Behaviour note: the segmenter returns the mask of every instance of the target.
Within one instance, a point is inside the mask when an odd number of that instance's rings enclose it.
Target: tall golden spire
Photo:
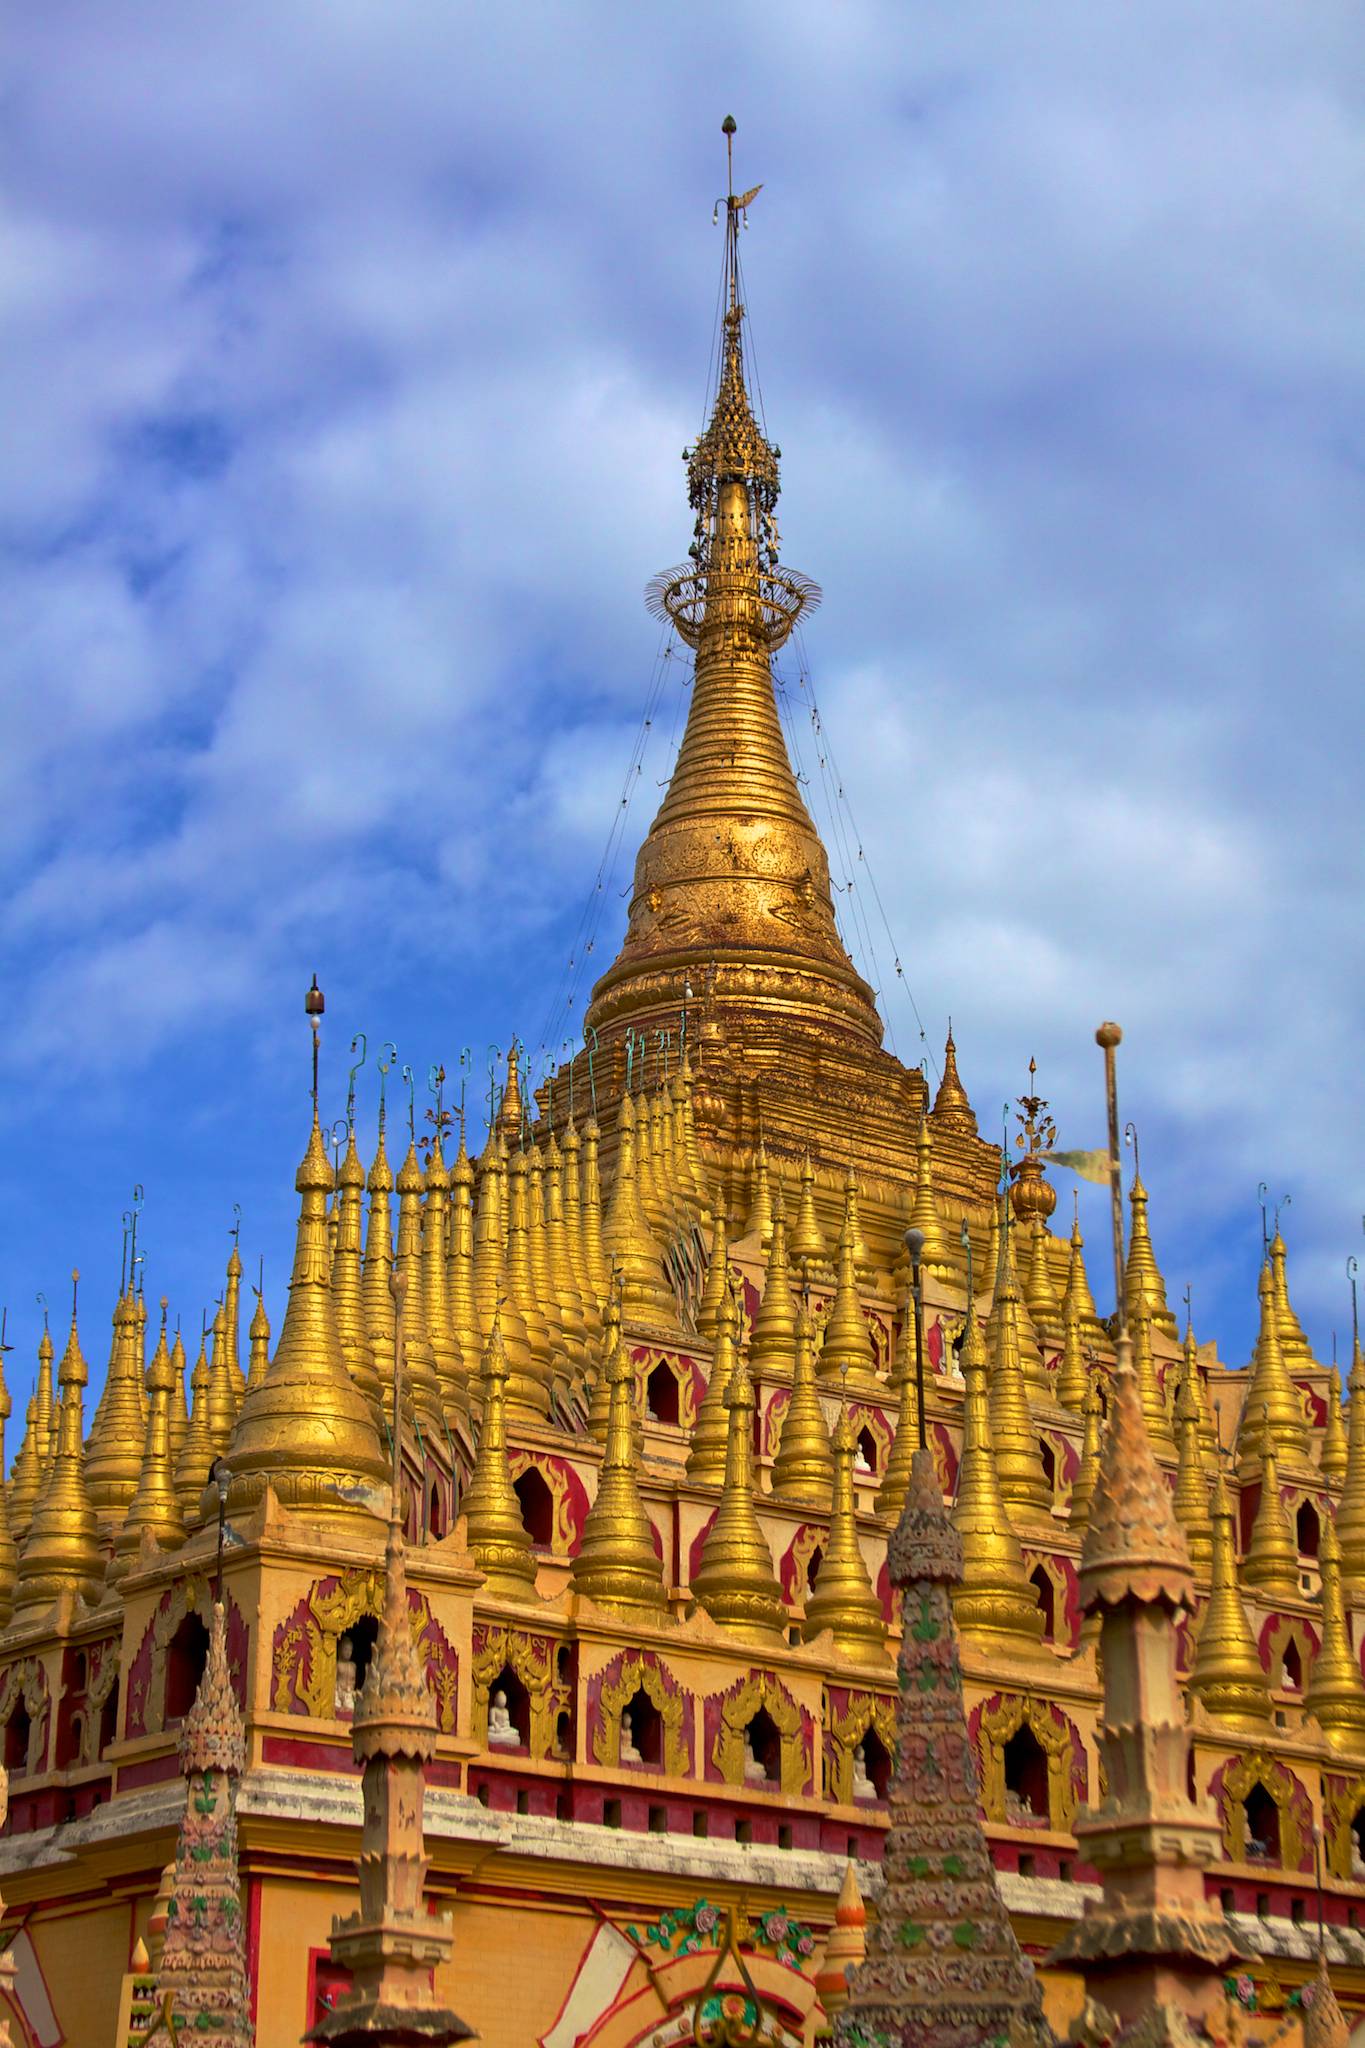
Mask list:
[[[900,1336],[895,1368],[890,1381],[898,1390],[898,1412],[896,1432],[877,1497],[877,1516],[894,1527],[898,1522],[908,1496],[915,1452],[918,1446],[917,1305],[912,1277],[903,1305]]]
[[[191,1391],[192,1403],[188,1427],[181,1451],[174,1468],[174,1480],[180,1512],[187,1527],[197,1526],[200,1519],[200,1501],[216,1453],[208,1427],[209,1367],[205,1343],[201,1340],[201,1347],[191,1374]]]
[[[1319,1560],[1321,1579],[1321,1645],[1313,1661],[1304,1701],[1307,1711],[1316,1717],[1334,1745],[1358,1751],[1365,1746],[1365,1684],[1358,1661],[1352,1651],[1341,1586],[1341,1550],[1330,1512],[1322,1518]]]
[[[729,1431],[726,1400],[729,1383],[735,1368],[735,1310],[728,1286],[720,1299],[713,1339],[713,1357],[706,1390],[697,1415],[686,1462],[687,1478],[695,1484],[720,1484],[726,1469]]]
[[[544,1252],[548,1285],[557,1306],[560,1326],[573,1361],[575,1390],[582,1391],[590,1353],[600,1337],[600,1316],[591,1330],[574,1271],[564,1207],[563,1155],[552,1130],[545,1151],[544,1182]]]
[[[652,1525],[639,1492],[634,1437],[634,1374],[627,1345],[617,1342],[604,1365],[610,1394],[605,1446],[596,1496],[588,1511],[571,1574],[574,1589],[601,1606],[629,1613],[662,1615],[666,1608],[662,1562],[655,1550]]]
[[[1133,1319],[1144,1301],[1154,1325],[1174,1340],[1179,1335],[1175,1317],[1168,1307],[1164,1283],[1154,1255],[1148,1221],[1148,1195],[1139,1173],[1136,1169],[1130,1193],[1131,1220],[1125,1275],[1125,1290],[1129,1320]]]
[[[1213,1545],[1210,1595],[1199,1616],[1199,1633],[1188,1687],[1209,1712],[1243,1726],[1254,1727],[1269,1721],[1272,1707],[1266,1674],[1260,1661],[1237,1581],[1233,1528],[1234,1518],[1221,1468],[1216,1470],[1212,1503]]]
[[[1193,1566],[1201,1573],[1209,1567],[1212,1555],[1212,1527],[1209,1509],[1209,1486],[1200,1439],[1201,1404],[1195,1389],[1198,1369],[1187,1351],[1176,1400],[1176,1430],[1178,1454],[1177,1476],[1172,1503],[1183,1530]]]
[[[1084,1260],[1084,1241],[1080,1229],[1077,1209],[1069,1242],[1068,1276],[1063,1298],[1064,1310],[1067,1300],[1073,1301],[1077,1312],[1083,1339],[1088,1344],[1104,1342],[1107,1334],[1097,1312],[1091,1292]]]
[[[749,1213],[742,1235],[746,1237],[756,1236],[765,1250],[771,1239],[773,1220],[772,1193],[766,1147],[761,1134],[754,1158],[752,1192]]]
[[[1242,1579],[1269,1600],[1297,1598],[1299,1590],[1297,1545],[1279,1487],[1274,1438],[1268,1415],[1263,1414],[1261,1424],[1261,1489],[1248,1548],[1242,1564]]]
[[[229,1361],[233,1382],[235,1403],[239,1406],[245,1391],[245,1375],[242,1369],[240,1355],[240,1295],[243,1267],[235,1230],[234,1239],[226,1270],[225,1302]]]
[[[417,1156],[414,1134],[395,1181],[400,1203],[393,1272],[401,1275],[406,1291],[406,1371],[414,1411],[423,1426],[440,1442],[443,1432],[442,1392],[436,1354],[427,1324],[421,1278],[424,1174]]]
[[[802,1634],[808,1642],[828,1628],[840,1653],[854,1662],[880,1664],[886,1660],[886,1627],[858,1539],[852,1480],[855,1437],[847,1405],[842,1402],[831,1442],[835,1468],[831,1521],[816,1586],[807,1599]]]
[[[775,1498],[824,1513],[830,1512],[834,1467],[829,1436],[815,1382],[812,1333],[808,1316],[803,1307],[798,1313],[791,1398],[781,1421],[781,1432],[772,1471],[772,1490]]]
[[[1023,1314],[1006,1235],[1000,1284],[992,1311],[990,1337],[989,1415],[991,1439],[1001,1495],[1012,1512],[1049,1515],[1054,1495],[1043,1467],[1038,1440],[1031,1421],[1021,1355],[1020,1330]]]
[[[622,1348],[620,1290],[614,1279],[608,1290],[604,1311],[602,1342],[591,1385],[588,1419],[589,1434],[605,1449],[611,1409],[613,1365],[617,1351]],[[638,1448],[642,1434],[632,1405],[633,1427]]]
[[[695,1144],[695,1135],[691,1122],[690,1070],[686,1066],[685,1050],[683,1059],[673,1073],[668,1084],[672,1111],[673,1151],[678,1194],[685,1221],[700,1224],[707,1210],[708,1199]]]
[[[623,1314],[625,1321],[672,1330],[677,1326],[676,1305],[663,1276],[661,1250],[652,1233],[640,1199],[636,1175],[636,1114],[628,1093],[623,1093],[618,1114],[618,1148],[614,1181],[601,1238],[611,1264],[621,1272],[623,1293]]]
[[[236,1391],[234,1387],[228,1342],[227,1318],[223,1305],[218,1303],[212,1321],[213,1346],[211,1354],[207,1420],[215,1454],[224,1455],[231,1440],[237,1413]]]
[[[780,1185],[773,1195],[770,1234],[763,1293],[750,1336],[749,1357],[751,1371],[786,1373],[793,1367],[796,1346],[797,1312],[791,1289],[786,1242],[785,1210]]]
[[[1291,1377],[1282,1350],[1274,1297],[1273,1274],[1268,1260],[1262,1265],[1258,1282],[1260,1320],[1258,1336],[1238,1434],[1239,1464],[1253,1461],[1259,1447],[1260,1415],[1268,1415],[1277,1446],[1288,1462],[1304,1462],[1307,1456],[1307,1435],[1301,1397]]]
[[[1365,1358],[1357,1336],[1353,1342],[1353,1360],[1349,1378],[1350,1400],[1348,1410],[1348,1461],[1336,1518],[1336,1532],[1341,1546],[1343,1570],[1348,1580],[1358,1585],[1365,1582]]]
[[[1103,1427],[1103,1410],[1096,1378],[1092,1375],[1087,1386],[1082,1406],[1083,1422],[1083,1438],[1078,1472],[1072,1486],[1070,1509],[1070,1528],[1083,1534],[1088,1522],[1098,1479]]]
[[[376,1149],[366,1181],[369,1203],[362,1282],[362,1307],[365,1335],[375,1377],[374,1398],[381,1407],[391,1399],[394,1337],[394,1314],[390,1283],[394,1257],[391,1200],[394,1183],[386,1148],[386,1106],[381,1093]]]
[[[35,1501],[45,1481],[47,1464],[44,1432],[39,1421],[36,1389],[26,1405],[26,1423],[25,1432],[6,1489],[12,1531],[17,1541],[22,1543]],[[43,1369],[43,1347],[46,1346],[46,1369],[50,1380],[53,1349],[50,1335],[45,1326],[39,1347],[40,1375]]]
[[[370,1483],[386,1479],[387,1469],[368,1406],[347,1370],[333,1312],[326,1227],[327,1195],[334,1178],[316,1116],[295,1184],[302,1201],[288,1304],[273,1360],[261,1385],[245,1397],[228,1457],[233,1473],[228,1510],[240,1515],[251,1511],[270,1484],[283,1505],[314,1520],[351,1522],[368,1515],[360,1494]]]
[[[923,1262],[930,1272],[956,1283],[957,1263],[939,1211],[933,1185],[933,1140],[929,1118],[921,1115],[917,1140],[917,1176],[908,1227],[919,1231],[924,1239]]]
[[[1057,1294],[1052,1277],[1048,1248],[1052,1240],[1044,1219],[1038,1216],[1032,1223],[1028,1261],[1024,1281],[1024,1290],[1031,1319],[1039,1336],[1054,1344],[1062,1337],[1064,1326],[1063,1305]]]
[[[837,1258],[837,1280],[824,1331],[819,1360],[820,1376],[828,1382],[845,1373],[854,1392],[865,1394],[876,1390],[874,1354],[868,1327],[862,1313],[856,1277],[858,1230],[856,1211],[856,1184],[851,1178],[846,1185],[844,1219],[840,1234]]]
[[[163,1550],[177,1549],[186,1536],[173,1479],[170,1452],[170,1411],[173,1369],[167,1343],[166,1323],[167,1303],[163,1296],[161,1328],[148,1371],[149,1410],[139,1483],[117,1536],[109,1572],[110,1583],[116,1582],[136,1561],[145,1536]]]
[[[189,1416],[186,1395],[186,1355],[180,1330],[178,1325],[170,1353],[171,1379],[171,1398],[169,1408],[169,1429],[171,1464],[173,1473],[178,1463],[188,1434]]]
[[[962,1575],[952,1594],[954,1613],[960,1629],[977,1634],[1016,1636],[1039,1642],[1044,1625],[1036,1590],[1025,1573],[1022,1554],[1002,1493],[992,1450],[985,1383],[986,1369],[976,1319],[970,1312],[960,1362],[965,1383],[964,1440],[952,1520],[962,1544]]]
[[[1062,1317],[1063,1328],[1062,1349],[1055,1380],[1054,1390],[1057,1401],[1074,1412],[1082,1412],[1090,1376],[1086,1362],[1078,1303],[1069,1288],[1063,1302]]]
[[[118,1526],[137,1486],[141,1462],[140,1451],[143,1435],[143,1417],[138,1383],[136,1298],[131,1288],[120,1299],[114,1312],[114,1335],[108,1379],[91,1430],[85,1460],[85,1484],[100,1524]]]
[[[46,1323],[46,1311],[44,1329],[38,1345],[38,1369],[35,1389],[38,1467],[40,1474],[45,1474],[55,1453],[57,1438],[57,1412],[53,1389],[54,1346]]]
[[[953,1132],[966,1137],[976,1137],[978,1132],[977,1120],[958,1072],[955,1043],[950,1020],[944,1051],[943,1072],[931,1113],[936,1131]]]
[[[594,1115],[589,1117],[583,1131],[581,1167],[581,1234],[583,1261],[590,1293],[599,1304],[605,1301],[609,1284],[609,1272],[604,1241],[599,1175],[600,1128]]]
[[[1149,1315],[1146,1296],[1139,1296],[1138,1306],[1131,1314],[1131,1338],[1134,1370],[1143,1413],[1153,1445],[1167,1452],[1175,1449],[1175,1439],[1163,1389],[1158,1373],[1152,1346],[1153,1318]]]
[[[1272,1295],[1277,1331],[1283,1356],[1291,1370],[1316,1365],[1311,1348],[1290,1299],[1287,1283],[1287,1248],[1277,1222],[1276,1227],[1268,1248],[1268,1254],[1272,1276]]]
[[[658,1163],[650,1100],[643,1084],[638,1090],[633,1101],[635,1136],[635,1174],[638,1197],[650,1231],[661,1246],[667,1242],[668,1230],[666,1204],[658,1172]]]
[[[550,1414],[554,1356],[549,1327],[539,1307],[530,1261],[527,1164],[524,1152],[517,1148],[508,1161],[508,1221],[504,1278],[508,1303],[519,1318],[526,1334],[526,1354],[523,1360],[508,1356],[512,1371],[508,1400],[512,1410],[543,1418]]]
[[[73,1308],[70,1332],[57,1377],[61,1391],[57,1446],[46,1485],[34,1508],[19,1564],[14,1607],[15,1618],[35,1618],[65,1595],[93,1605],[101,1598],[104,1566],[98,1539],[96,1513],[87,1489],[83,1437],[83,1392],[89,1377],[77,1330],[73,1274]]]
[[[1326,1397],[1327,1412],[1320,1444],[1319,1469],[1324,1479],[1339,1487],[1345,1476],[1348,1458],[1348,1443],[1342,1414],[1339,1376],[1334,1363],[1327,1376]]]
[[[477,1378],[483,1343],[475,1295],[474,1256],[473,1166],[468,1157],[462,1124],[459,1148],[451,1172],[451,1200],[447,1254],[447,1290],[453,1331],[460,1350],[467,1401],[472,1403],[478,1398]]]
[[[987,1327],[987,1346],[993,1357],[1000,1344],[1000,1325],[1006,1296],[1013,1301],[1014,1346],[1017,1350],[1025,1388],[1036,1397],[1049,1397],[1053,1391],[1044,1366],[1041,1350],[1019,1279],[1015,1250],[1017,1227],[1009,1222],[1009,1196],[1003,1196],[1000,1203],[998,1233],[995,1244],[996,1257],[991,1269],[994,1275],[994,1292]]]
[[[339,1339],[350,1375],[365,1398],[377,1422],[383,1406],[373,1348],[368,1331],[362,1263],[362,1197],[365,1187],[365,1174],[356,1146],[353,1124],[348,1128],[346,1149],[337,1167],[334,1209],[337,1219],[337,1236],[332,1260],[331,1285]],[[371,1209],[372,1228],[376,1227]]]
[[[756,421],[746,385],[736,234],[749,195],[730,194],[726,209],[726,297],[717,392],[711,420],[688,455],[689,498],[696,520],[690,562],[654,580],[649,607],[697,651],[687,726],[665,796],[637,858],[627,934],[617,961],[596,986],[585,1026],[603,1031],[649,1009],[672,1009],[687,978],[706,979],[714,1004],[742,1003],[746,1013],[802,1014],[879,1047],[882,1035],[872,992],[852,966],[836,927],[826,854],[801,797],[783,741],[771,675],[771,655],[819,596],[813,584],[777,565],[778,460]]]
[[[482,1424],[475,1466],[462,1501],[469,1547],[491,1593],[525,1599],[535,1594],[536,1564],[506,1460],[505,1399],[509,1371],[501,1334],[500,1315],[495,1311],[492,1328],[481,1359]]]
[[[479,1354],[480,1358],[502,1293],[502,1274],[505,1255],[505,1230],[498,1187],[500,1168],[495,1128],[490,1125],[486,1142],[474,1169],[476,1180],[473,1244],[473,1286],[481,1335]]]
[[[743,1356],[736,1358],[724,1395],[728,1421],[725,1475],[715,1516],[707,1534],[691,1589],[695,1599],[720,1626],[784,1643],[787,1617],[779,1585],[773,1572],[771,1551],[758,1521],[753,1498],[752,1455],[753,1390]]]
[[[804,1154],[800,1174],[800,1194],[796,1223],[789,1242],[790,1256],[802,1264],[805,1270],[824,1263],[828,1255],[815,1204],[815,1169],[808,1149]]]
[[[728,1220],[722,1203],[713,1203],[711,1240],[703,1289],[696,1316],[698,1332],[704,1338],[714,1340],[722,1304],[730,1295],[731,1279],[728,1260],[729,1242]]]
[[[265,1310],[263,1295],[259,1287],[256,1291],[256,1303],[249,1328],[250,1349],[247,1391],[252,1391],[263,1382],[269,1365],[270,1324]],[[177,1345],[183,1366],[183,1351],[177,1334]],[[180,1383],[183,1400],[183,1378]]]
[[[569,1415],[575,1380],[586,1363],[585,1345],[572,1317],[568,1317],[551,1279],[548,1238],[546,1230],[544,1166],[538,1143],[532,1141],[526,1147],[527,1175],[527,1253],[537,1304],[546,1323],[550,1346],[551,1411],[563,1417]]]

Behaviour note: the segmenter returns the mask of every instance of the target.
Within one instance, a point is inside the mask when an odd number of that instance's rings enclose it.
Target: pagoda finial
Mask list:
[[[609,1396],[604,1452],[596,1495],[587,1515],[570,1577],[575,1591],[606,1608],[662,1618],[666,1611],[662,1564],[655,1547],[651,1521],[639,1492],[633,1412],[634,1371],[628,1346],[617,1341],[604,1364]]]
[[[184,1539],[185,1529],[177,1498],[171,1462],[170,1427],[173,1373],[166,1328],[168,1302],[162,1297],[160,1333],[148,1370],[149,1411],[139,1483],[116,1539],[109,1575],[112,1584],[136,1562],[145,1536],[163,1550],[177,1549]]]
[[[846,1399],[842,1400],[832,1439],[834,1474],[831,1520],[817,1584],[807,1598],[802,1635],[809,1642],[825,1630],[831,1630],[837,1650],[854,1662],[879,1665],[886,1661],[886,1626],[858,1539],[852,1475],[855,1435]]]
[[[796,1305],[791,1289],[787,1248],[785,1208],[780,1182],[772,1191],[771,1224],[762,1296],[752,1327],[749,1350],[750,1365],[752,1370],[786,1372],[791,1369],[795,1351],[797,1327]]]
[[[978,1132],[977,1119],[958,1071],[955,1042],[950,1018],[945,1042],[942,1076],[930,1114],[937,1132],[952,1132],[974,1138]]]
[[[528,1600],[535,1595],[536,1568],[531,1546],[508,1468],[505,1432],[505,1393],[509,1369],[501,1333],[501,1309],[498,1305],[484,1350],[481,1374],[483,1401],[482,1426],[474,1469],[463,1499],[469,1548],[490,1589],[497,1594]]]
[[[774,1574],[770,1548],[758,1521],[753,1498],[752,1449],[753,1390],[743,1355],[736,1357],[723,1397],[728,1420],[725,1470],[719,1505],[704,1544],[691,1589],[697,1601],[720,1626],[773,1641],[785,1641],[786,1612],[780,1587]]]
[[[340,1343],[331,1293],[326,1211],[334,1176],[316,1117],[295,1180],[300,1209],[288,1303],[274,1356],[262,1383],[245,1397],[232,1440],[232,1512],[249,1513],[270,1485],[285,1506],[310,1518],[351,1522],[366,1515],[362,1489],[385,1475],[386,1465],[367,1404],[351,1378]]]
[[[965,1383],[963,1446],[952,1518],[959,1562],[951,1599],[959,1628],[978,1634],[1016,1636],[1035,1643],[1041,1638],[1044,1622],[1036,1588],[1025,1573],[1022,1552],[1002,1493],[992,1448],[986,1389],[986,1363],[975,1316],[970,1308],[959,1364]],[[916,1454],[914,1470],[927,1458],[930,1473],[934,1468],[927,1452]]]
[[[1237,1581],[1233,1513],[1220,1465],[1215,1474],[1211,1511],[1213,1530],[1210,1594],[1200,1613],[1196,1649],[1188,1687],[1209,1712],[1243,1726],[1258,1726],[1270,1721],[1272,1706],[1267,1677],[1260,1661]]]
[[[1258,1589],[1268,1600],[1287,1599],[1292,1602],[1299,1594],[1298,1549],[1279,1486],[1275,1439],[1268,1411],[1262,1410],[1260,1421],[1260,1493],[1247,1552],[1242,1565],[1242,1580]]]
[[[791,1397],[781,1420],[781,1430],[772,1472],[772,1488],[775,1498],[829,1513],[834,1475],[830,1442],[815,1382],[811,1323],[807,1307],[803,1304],[798,1313]]]
[[[101,1594],[104,1562],[98,1541],[96,1517],[86,1484],[83,1438],[83,1393],[90,1374],[79,1341],[74,1296],[79,1274],[73,1272],[73,1307],[71,1329],[57,1375],[61,1393],[57,1445],[47,1483],[35,1506],[20,1559],[15,1601],[15,1617],[36,1618],[61,1596],[70,1595],[94,1604]]]

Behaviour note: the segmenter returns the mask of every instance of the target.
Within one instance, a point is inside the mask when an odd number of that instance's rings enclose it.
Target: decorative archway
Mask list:
[[[745,1731],[761,1709],[767,1713],[777,1730],[780,1748],[779,1781],[782,1792],[791,1798],[807,1791],[811,1778],[811,1718],[784,1688],[773,1671],[755,1670],[724,1694],[707,1700],[705,1715],[710,1752],[707,1773],[736,1788],[745,1786]]]
[[[651,1386],[659,1386],[659,1372],[666,1373],[674,1384],[677,1427],[689,1431],[695,1426],[697,1410],[693,1361],[678,1354],[651,1347],[633,1347],[631,1354],[635,1377],[637,1410],[643,1415],[647,1411]]]
[[[482,1748],[487,1748],[489,1692],[504,1667],[510,1668],[525,1687],[530,1702],[529,1753],[532,1758],[547,1759],[554,1755],[559,1716],[571,1710],[572,1696],[570,1686],[558,1678],[557,1641],[553,1636],[497,1625],[475,1625],[473,1643],[472,1735]]]
[[[1084,1751],[1078,1731],[1054,1703],[1029,1695],[996,1695],[982,1703],[973,1716],[981,1773],[982,1803],[988,1818],[1002,1822],[1007,1819],[1006,1747],[1021,1728],[1027,1727],[1045,1756],[1047,1769],[1047,1826],[1057,1832],[1070,1832],[1079,1801],[1086,1793],[1086,1769]]]
[[[632,1699],[642,1690],[658,1713],[662,1727],[662,1770],[667,1776],[686,1777],[691,1769],[690,1695],[684,1692],[674,1677],[652,1652],[629,1651],[616,1658],[589,1686],[589,1729],[594,1761],[607,1768],[620,1767],[621,1715]]]
[[[1306,1791],[1290,1771],[1265,1750],[1258,1750],[1228,1761],[1214,1776],[1210,1789],[1215,1797],[1222,1826],[1224,1852],[1230,1861],[1241,1863],[1248,1859],[1246,1802],[1255,1787],[1260,1787],[1278,1811],[1278,1867],[1292,1872],[1311,1868],[1311,1809]]]
[[[27,1718],[28,1726],[23,1740],[24,1756],[21,1767],[31,1776],[40,1773],[46,1766],[48,1741],[49,1699],[47,1674],[38,1658],[27,1658],[9,1667],[0,1679],[0,1728],[7,1728],[16,1711],[21,1710]]]
[[[273,1711],[329,1720],[336,1718],[337,1657],[339,1640],[367,1616],[377,1620],[383,1611],[384,1583],[382,1566],[358,1568],[315,1581],[289,1615],[276,1627],[272,1643],[271,1704]],[[425,1665],[427,1680],[435,1699],[439,1730],[447,1734],[455,1732],[458,1700],[458,1655],[432,1614],[426,1594],[408,1586],[409,1620],[414,1646]]]
[[[826,1797],[844,1806],[854,1803],[853,1772],[855,1751],[870,1731],[874,1731],[891,1759],[897,1754],[896,1703],[893,1695],[831,1687],[826,1691],[825,1734]]]
[[[167,1659],[171,1643],[186,1616],[192,1613],[208,1628],[212,1620],[212,1592],[209,1578],[194,1572],[169,1588],[162,1596],[128,1668],[125,1731],[129,1737],[163,1733],[166,1723],[166,1693]],[[226,1593],[228,1665],[238,1703],[245,1706],[245,1679],[249,1639],[248,1625],[230,1593]]]
[[[532,1469],[538,1474],[549,1494],[549,1542],[547,1546],[554,1557],[568,1558],[576,1552],[589,1505],[584,1484],[567,1460],[547,1453],[534,1453],[520,1449],[508,1453],[509,1474],[514,1485]]]
[[[1346,1882],[1356,1878],[1356,1861],[1362,1860],[1360,1837],[1365,1830],[1355,1825],[1365,1814],[1365,1775],[1350,1777],[1325,1772],[1322,1780],[1327,1867],[1332,1875]]]

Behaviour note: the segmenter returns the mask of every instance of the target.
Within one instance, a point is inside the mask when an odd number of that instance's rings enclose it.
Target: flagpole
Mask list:
[[[1109,1169],[1112,1215],[1112,1232],[1115,1278],[1117,1343],[1126,1345],[1128,1339],[1124,1261],[1123,1223],[1115,1051],[1122,1038],[1121,1026],[1113,1022],[1103,1022],[1095,1034],[1096,1042],[1104,1051],[1109,1146]]]

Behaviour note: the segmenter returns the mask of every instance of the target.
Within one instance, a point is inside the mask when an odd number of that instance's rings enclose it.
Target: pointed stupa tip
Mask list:
[[[1131,1598],[1141,1601],[1165,1600],[1173,1607],[1193,1607],[1194,1581],[1188,1547],[1174,1510],[1170,1488],[1157,1464],[1142,1407],[1128,1338],[1121,1337],[1098,1479],[1090,1507],[1080,1564],[1080,1593],[1083,1612]]]
[[[978,1132],[977,1120],[959,1074],[952,1026],[950,1019],[944,1048],[943,1071],[931,1113],[935,1128],[941,1132],[951,1131],[974,1138]]]

